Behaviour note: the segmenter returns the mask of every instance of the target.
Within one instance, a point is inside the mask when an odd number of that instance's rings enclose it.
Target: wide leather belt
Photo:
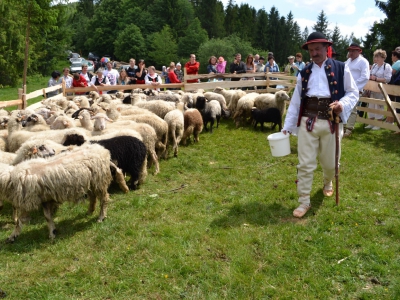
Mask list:
[[[319,119],[325,120],[329,120],[329,116],[330,117],[328,112],[329,108],[329,104],[332,103],[332,99],[330,98],[307,97],[306,97],[304,103],[302,116],[309,117],[316,117]]]

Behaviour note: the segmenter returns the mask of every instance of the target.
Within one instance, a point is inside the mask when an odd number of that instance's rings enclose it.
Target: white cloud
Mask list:
[[[329,1],[325,1],[321,3],[321,0],[287,0],[287,2],[292,4],[296,7],[304,9],[308,9],[312,11],[319,11],[323,10],[327,15],[337,14],[342,15],[350,15],[355,13],[356,9],[355,4],[355,0],[343,0]]]

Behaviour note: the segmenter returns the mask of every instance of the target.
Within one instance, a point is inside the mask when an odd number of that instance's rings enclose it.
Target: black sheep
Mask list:
[[[275,129],[276,125],[280,126],[279,127],[279,131],[281,131],[282,125],[282,118],[280,110],[278,108],[272,107],[273,108],[269,108],[261,110],[254,108],[252,109],[251,114],[253,119],[254,125],[254,129],[256,129],[258,123],[262,124],[261,125],[261,130],[263,130],[263,126],[264,122],[269,122],[273,123],[271,129]]]
[[[131,136],[117,136],[112,138],[94,141],[89,142],[93,144],[95,143],[99,144],[110,151],[111,158],[122,171],[131,175],[131,181],[130,188],[134,190],[137,189],[140,176],[143,171],[147,172],[143,165],[147,155],[147,151],[143,142],[136,138]],[[82,145],[85,141],[82,135],[73,134],[65,137],[63,145]]]

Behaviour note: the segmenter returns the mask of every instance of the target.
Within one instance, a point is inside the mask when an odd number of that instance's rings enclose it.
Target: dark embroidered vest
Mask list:
[[[328,58],[325,64],[325,70],[330,90],[331,98],[331,102],[338,101],[345,95],[343,78],[344,74],[344,70],[345,64],[342,62]],[[298,118],[297,126],[300,126],[301,119],[303,111],[305,98],[307,97],[306,94],[308,90],[308,84],[309,78],[312,72],[313,62],[304,68],[300,73],[302,78],[302,84],[301,99],[300,110]]]

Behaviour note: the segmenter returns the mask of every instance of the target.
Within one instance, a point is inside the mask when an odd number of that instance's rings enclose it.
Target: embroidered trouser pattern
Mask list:
[[[313,173],[317,167],[317,156],[323,171],[323,184],[327,186],[334,179],[335,171],[335,134],[330,132],[332,131],[328,120],[316,120],[312,132],[308,132],[306,128],[306,122],[309,117],[302,117],[298,135],[298,155],[299,163],[297,167],[298,169],[298,180],[297,187],[300,198],[304,197],[306,195],[310,195],[313,181]],[[339,123],[340,142],[343,135],[343,123]],[[340,157],[340,150],[339,152],[339,159]]]

